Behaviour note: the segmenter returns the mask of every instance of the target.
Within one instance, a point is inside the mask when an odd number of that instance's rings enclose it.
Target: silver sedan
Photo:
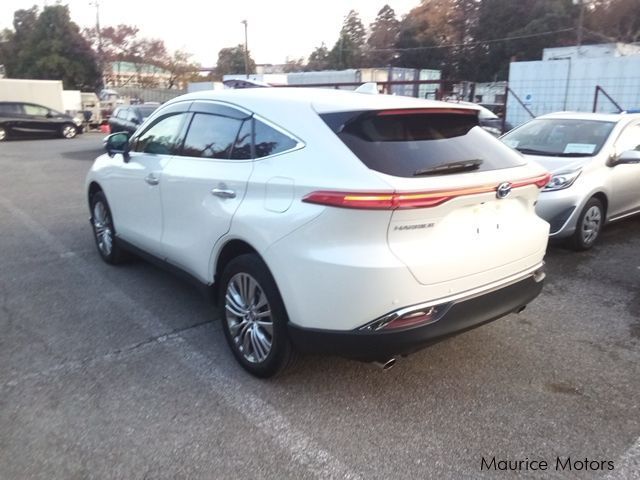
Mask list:
[[[605,224],[640,212],[640,114],[602,114],[561,112],[538,117],[504,135],[501,139],[504,143],[521,152],[524,156],[541,164],[552,173],[552,179],[542,191],[536,209],[537,214],[550,223],[550,234],[552,238],[567,239],[576,250],[585,250],[592,247]]]

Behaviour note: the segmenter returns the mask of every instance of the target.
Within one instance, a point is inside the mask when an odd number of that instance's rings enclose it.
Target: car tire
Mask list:
[[[65,124],[61,127],[60,131],[60,135],[64,138],[69,139],[71,139],[77,136],[78,130],[76,126],[72,124]]]
[[[8,136],[8,133],[6,128],[4,127],[0,127],[0,142],[3,141],[7,140]]]
[[[218,303],[219,315],[226,340],[234,356],[244,369],[256,377],[269,378],[281,373],[293,364],[296,354],[289,338],[287,326],[288,318],[285,308],[276,284],[267,266],[257,254],[244,254],[233,259],[225,268],[221,277],[218,292]]]
[[[97,249],[101,257],[106,263],[114,265],[124,262],[128,257],[127,252],[121,248],[116,237],[116,234],[109,205],[103,192],[99,191],[91,197],[91,222]]]
[[[578,218],[576,229],[571,240],[571,245],[575,251],[584,251],[590,249],[594,244],[599,236],[603,226],[605,218],[604,207],[602,201],[593,196],[585,205]]]

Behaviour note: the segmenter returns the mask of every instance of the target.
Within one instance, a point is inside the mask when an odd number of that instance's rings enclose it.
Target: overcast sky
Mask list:
[[[221,48],[244,43],[244,26],[240,23],[244,18],[248,20],[249,49],[256,63],[283,63],[287,57],[294,58],[305,57],[324,41],[330,49],[336,40],[344,18],[351,8],[358,11],[366,27],[372,22],[380,8],[387,2],[395,10],[399,18],[409,12],[421,0],[324,0],[318,1],[296,0],[100,0],[100,20],[102,26],[116,25],[121,23],[137,25],[143,36],[163,39],[170,50],[183,49],[195,55],[194,59],[204,66],[213,66],[217,59],[217,53]],[[0,28],[11,27],[13,14],[16,9],[55,4],[55,0],[0,0]],[[90,0],[67,0],[59,3],[69,5],[72,19],[82,27],[95,25],[95,8]]]

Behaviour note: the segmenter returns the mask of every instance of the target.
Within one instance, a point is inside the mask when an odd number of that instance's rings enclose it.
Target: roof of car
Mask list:
[[[640,114],[614,113],[602,113],[580,112],[556,112],[536,117],[541,119],[552,118],[565,119],[588,120],[615,122],[622,120],[627,120],[640,119]]]
[[[343,90],[295,87],[285,87],[283,88],[258,88],[215,90],[192,93],[178,97],[171,101],[192,100],[214,100],[231,102],[252,110],[252,104],[263,105],[265,101],[273,101],[280,105],[284,104],[312,106],[319,113],[347,111],[393,109],[400,108],[452,108],[452,104],[438,101],[420,99],[402,96],[366,94]],[[458,108],[473,109],[466,106],[460,106]]]

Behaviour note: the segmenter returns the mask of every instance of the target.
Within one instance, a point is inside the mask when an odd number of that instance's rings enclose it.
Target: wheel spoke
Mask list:
[[[247,308],[245,300],[242,295],[239,291],[236,282],[234,282],[229,284],[228,291],[228,295],[230,295],[234,302],[234,303],[241,311],[246,312]]]
[[[240,339],[242,346],[242,351],[247,359],[249,359],[250,353],[249,349],[250,345],[250,334],[252,330],[249,325],[247,327],[242,330],[240,335]]]
[[[258,296],[255,300],[254,304],[251,305],[257,310],[261,309],[263,307],[268,304],[268,302],[266,296],[262,290],[261,289]]]
[[[247,313],[247,309],[242,306],[240,302],[240,298],[233,295],[233,292],[229,291],[225,297],[226,302],[225,309],[231,313],[239,317],[243,317]]]
[[[231,333],[234,338],[238,336],[241,333],[242,329],[249,323],[244,319],[240,321],[229,325],[229,328]]]
[[[258,321],[256,322],[260,329],[264,331],[271,337],[273,337],[273,325],[271,322],[263,321]]]

